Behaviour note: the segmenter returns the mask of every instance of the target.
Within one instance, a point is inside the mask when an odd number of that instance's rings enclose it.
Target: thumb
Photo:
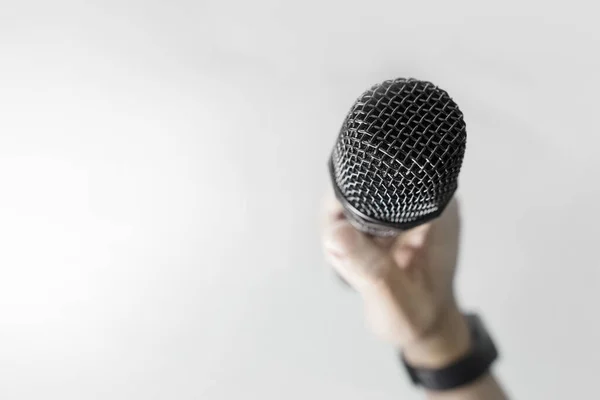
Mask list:
[[[392,265],[392,261],[387,251],[370,237],[354,228],[347,220],[341,219],[331,223],[325,233],[324,244],[327,257],[338,274],[357,290],[375,283],[381,280]]]

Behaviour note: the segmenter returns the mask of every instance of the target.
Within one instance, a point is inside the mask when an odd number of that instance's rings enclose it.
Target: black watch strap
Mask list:
[[[413,383],[424,387],[431,390],[447,390],[459,387],[465,385],[474,381],[486,373],[498,356],[497,350],[478,316],[474,314],[465,315],[470,330],[471,338],[471,349],[464,357],[445,367],[438,369],[434,369],[416,368],[409,365],[403,357],[401,357],[404,365]]]

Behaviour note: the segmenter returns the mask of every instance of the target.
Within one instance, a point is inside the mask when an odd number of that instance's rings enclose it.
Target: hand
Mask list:
[[[409,363],[415,366],[430,368],[439,368],[449,364],[466,353],[469,348],[469,334],[467,326],[457,306],[453,292],[453,282],[458,252],[460,225],[458,202],[453,199],[440,217],[429,223],[410,230],[391,238],[375,238],[358,231],[345,219],[342,208],[338,201],[332,197],[327,200],[323,241],[326,257],[338,274],[362,296],[368,322],[375,333],[401,350]]]

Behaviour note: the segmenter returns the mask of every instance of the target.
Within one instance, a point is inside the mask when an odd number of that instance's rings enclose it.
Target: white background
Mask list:
[[[328,186],[326,160],[342,120],[355,98],[372,83],[404,75],[430,80],[448,90],[463,110],[468,128],[468,145],[460,186],[465,225],[458,285],[463,306],[481,311],[503,354],[495,370],[515,399],[590,399],[598,397],[600,274],[598,265],[600,53],[598,11],[570,0],[559,7],[547,2],[490,2],[225,1],[0,1],[0,396],[1,400],[42,399],[208,399],[419,399],[389,348],[375,340],[364,327],[359,299],[339,285],[321,259],[318,230],[319,199]]]

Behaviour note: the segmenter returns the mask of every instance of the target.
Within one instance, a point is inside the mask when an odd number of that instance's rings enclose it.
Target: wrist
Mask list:
[[[404,347],[403,349],[403,355],[406,362],[414,367],[435,369],[444,367],[463,357],[469,352],[471,345],[471,340],[469,328],[464,316],[460,312],[457,307],[453,305],[440,314],[439,318],[433,328],[422,337]]]

